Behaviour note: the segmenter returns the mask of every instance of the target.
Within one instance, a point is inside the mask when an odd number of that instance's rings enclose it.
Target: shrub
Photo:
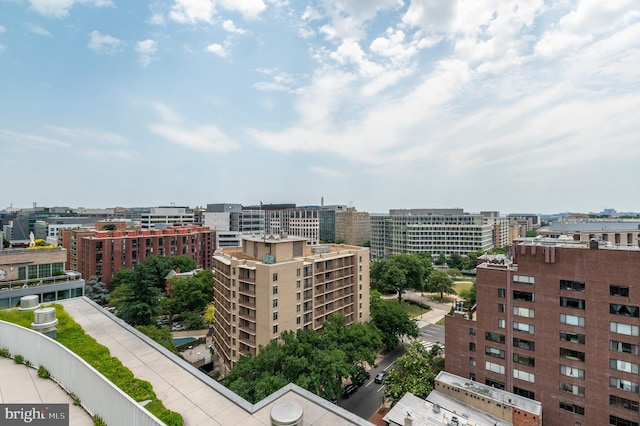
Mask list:
[[[51,377],[50,373],[46,368],[41,365],[42,366],[39,366],[37,374],[39,375],[37,376],[44,379],[48,379]]]
[[[27,367],[31,367],[32,365],[32,364],[29,360],[25,360],[24,363]]]
[[[0,356],[5,358],[9,358],[11,355],[9,349],[5,348],[1,348],[0,351]]]
[[[14,363],[19,364],[23,364],[24,362],[24,358],[23,356],[18,354],[14,356]]]
[[[73,405],[76,406],[81,406],[81,401],[79,397],[73,392],[70,392],[69,395],[73,400]]]
[[[93,422],[94,426],[107,426],[106,422],[97,414],[93,416]]]

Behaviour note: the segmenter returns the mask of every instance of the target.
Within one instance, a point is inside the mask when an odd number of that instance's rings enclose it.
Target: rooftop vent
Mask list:
[[[39,297],[38,295],[27,295],[29,296],[24,296],[20,298],[20,304],[18,310],[21,311],[34,310],[40,308]]]
[[[270,417],[272,426],[303,426],[303,408],[299,403],[292,401],[286,401],[288,402],[283,402],[276,405],[271,408]]]
[[[55,308],[51,307],[46,308],[38,309],[34,311],[34,321],[31,325],[32,329],[52,338],[57,338],[57,333],[56,327],[58,320],[56,317],[56,313]]]

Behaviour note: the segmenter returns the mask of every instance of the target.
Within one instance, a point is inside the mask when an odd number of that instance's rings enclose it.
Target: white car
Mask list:
[[[174,331],[182,331],[186,330],[186,326],[182,324],[179,324],[172,326],[171,330]]]

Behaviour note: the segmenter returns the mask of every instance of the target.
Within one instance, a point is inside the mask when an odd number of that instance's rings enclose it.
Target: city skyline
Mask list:
[[[194,206],[223,201],[252,205],[300,200],[300,205],[345,204],[369,212],[386,212],[389,208],[462,207],[467,211],[533,212],[598,211],[615,206],[618,211],[640,211],[633,194],[638,193],[640,182],[634,175],[640,152],[638,144],[640,95],[639,67],[640,7],[630,0],[610,4],[594,1],[451,1],[289,2],[282,0],[159,0],[148,4],[115,0],[0,0],[0,92],[0,139],[3,185],[0,208],[61,205],[86,207],[163,205]]]

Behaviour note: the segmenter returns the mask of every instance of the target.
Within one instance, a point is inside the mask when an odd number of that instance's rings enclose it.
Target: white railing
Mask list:
[[[13,356],[21,355],[35,367],[44,366],[50,373],[52,378],[62,387],[69,392],[73,392],[79,399],[83,407],[92,415],[98,415],[109,425],[128,425],[149,426],[164,425],[161,421],[131,398],[78,356],[56,341],[40,333],[0,320],[0,348],[7,348]]]

